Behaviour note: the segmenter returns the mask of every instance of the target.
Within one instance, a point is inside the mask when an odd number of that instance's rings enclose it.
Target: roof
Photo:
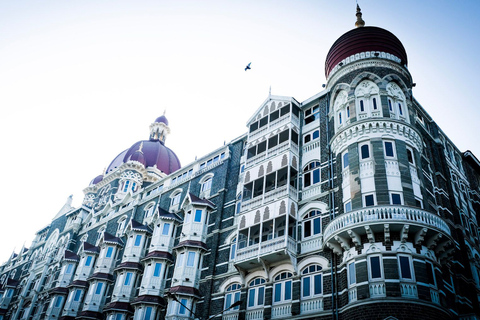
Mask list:
[[[75,253],[69,250],[65,250],[64,255],[64,261],[69,261],[78,262],[80,260],[78,255]]]
[[[84,242],[83,245],[83,251],[86,252],[95,254],[99,254],[100,250],[99,248],[87,242]]]
[[[201,298],[201,295],[198,289],[192,287],[182,286],[176,286],[168,289],[168,292],[172,294],[179,294],[191,296],[198,298]]]
[[[115,311],[113,310],[121,311],[125,311],[131,313],[135,312],[134,311],[133,307],[129,304],[131,303],[124,302],[120,302],[116,301],[118,302],[112,302],[106,305],[103,310],[106,311]]]
[[[88,287],[88,281],[78,280],[76,280],[71,283],[71,284],[67,286],[67,288],[72,287],[84,287],[84,288]]]
[[[132,303],[132,305],[137,304],[143,303],[148,304],[152,304],[164,306],[166,305],[166,302],[164,298],[159,296],[147,295],[143,295],[135,298],[135,299]]]
[[[123,262],[114,269],[117,270],[122,269],[139,270],[143,270],[143,268],[142,264],[134,262]]]
[[[124,245],[123,241],[119,238],[114,236],[111,234],[107,232],[104,232],[103,235],[103,241],[106,243],[115,244],[123,247]]]
[[[93,279],[104,280],[110,281],[113,282],[113,275],[105,273],[94,273],[88,278],[87,279],[88,281]]]
[[[159,208],[158,207],[159,215],[162,219],[173,220],[180,222],[184,221],[176,214],[174,213],[171,213],[163,209]]]
[[[190,197],[191,201],[192,204],[205,206],[209,207],[213,209],[215,208],[215,205],[210,201],[206,199],[202,199],[198,197],[191,193],[189,193],[188,196]]]
[[[130,220],[130,225],[132,229],[132,230],[141,232],[150,233],[150,234],[152,233],[152,229],[149,227],[140,223],[135,220],[131,219],[133,220]]]
[[[143,261],[148,259],[155,258],[166,259],[171,261],[172,263],[173,261],[173,256],[171,253],[163,251],[152,251],[154,252],[149,252],[147,255],[143,260]]]
[[[207,245],[203,242],[194,240],[187,240],[180,242],[176,247],[175,245],[175,249],[177,248],[186,247],[190,247],[199,248],[207,251],[208,249]]]

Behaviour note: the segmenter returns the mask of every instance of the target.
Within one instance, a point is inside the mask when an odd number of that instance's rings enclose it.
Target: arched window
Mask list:
[[[319,265],[310,265],[303,269],[301,273],[302,277],[302,298],[311,298],[315,296],[321,295],[323,293],[322,286],[322,267]]]
[[[313,161],[308,164],[304,167],[303,174],[303,179],[304,187],[308,187],[309,186],[320,182],[320,162],[316,161]]]
[[[144,214],[145,217],[149,217],[153,215],[155,207],[155,203],[151,203],[149,204],[145,207]]]
[[[105,231],[106,227],[104,226],[102,226],[99,230],[98,228],[97,234],[96,245],[98,245],[98,244],[103,237],[103,235]]]
[[[405,95],[400,87],[394,82],[391,82],[387,84],[386,88],[388,96],[388,104],[391,118],[402,120],[409,122],[409,120],[406,108],[406,99]]]
[[[319,235],[322,233],[321,218],[321,211],[317,210],[312,210],[306,214],[303,218],[303,238],[307,238],[313,236]]]
[[[248,297],[248,301],[247,308],[252,308],[261,307],[264,305],[265,293],[265,286],[266,280],[262,278],[257,278],[249,282]]]
[[[201,189],[202,192],[210,191],[212,184],[212,180],[214,180],[210,177],[208,178],[204,181],[203,181]]]
[[[224,310],[229,309],[235,302],[240,301],[240,288],[241,288],[240,284],[231,284],[225,291],[225,299]],[[239,310],[239,306],[235,306],[229,310]]]
[[[170,196],[171,200],[170,203],[170,207],[178,207],[179,203],[180,203],[181,195],[182,192],[181,191],[177,191],[171,194],[173,195]]]
[[[379,107],[378,102],[380,98],[379,92],[380,92],[379,88],[373,81],[369,80],[362,80],[355,89],[355,95],[358,114],[358,118],[359,120],[370,117],[377,117],[382,116],[382,111]]]
[[[125,216],[118,220],[117,232],[117,236],[123,235],[123,233],[124,233],[127,221],[127,217]]]
[[[229,260],[232,261],[235,259],[236,253],[237,241],[236,236],[231,242],[230,247],[230,251]]]
[[[292,297],[292,273],[288,272],[284,272],[274,277],[274,290],[273,303],[276,304],[291,301]]]
[[[241,209],[241,205],[242,195],[241,193],[237,195],[236,211],[236,214],[240,213]]]

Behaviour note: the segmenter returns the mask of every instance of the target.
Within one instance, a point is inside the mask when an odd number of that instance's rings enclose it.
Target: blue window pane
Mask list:
[[[350,263],[348,267],[349,279],[349,284],[351,285],[356,283],[355,268],[355,263]]]
[[[347,168],[349,166],[349,162],[348,153],[345,153],[343,157],[343,168]]]
[[[370,263],[371,273],[372,279],[379,278],[381,277],[380,258],[381,257],[371,257],[370,259]]]
[[[303,297],[308,297],[310,294],[310,277],[305,277],[307,278],[303,278],[303,288],[302,293]]]
[[[82,291],[79,289],[78,288],[75,292],[74,299],[74,301],[79,301],[81,296]]]
[[[141,243],[142,237],[141,235],[136,235],[134,246],[140,246]]]
[[[62,297],[57,297],[55,305],[56,308],[59,308],[61,306],[63,299]]]
[[[265,289],[264,287],[260,287],[259,289],[258,287],[258,298],[257,305],[263,305],[264,303],[264,295]]]
[[[225,309],[228,309],[231,305],[232,303],[231,298],[232,298],[231,294],[227,294],[225,300],[226,298],[225,303]]]
[[[194,266],[195,257],[195,253],[193,252],[188,252],[187,265],[187,266],[192,267]]]
[[[393,143],[391,142],[386,142],[384,143],[385,147],[385,155],[389,157],[393,157],[394,155],[393,147]]]
[[[365,159],[370,157],[369,152],[369,146],[367,145],[362,145],[361,148],[361,155],[362,159]]]
[[[102,289],[103,285],[103,283],[97,283],[95,294],[101,294]]]
[[[400,194],[393,193],[391,194],[392,198],[392,204],[396,204],[401,205],[401,198]]]
[[[181,299],[180,304],[179,312],[180,314],[184,314],[186,313],[186,309],[185,307],[187,303],[187,300],[185,299]]]
[[[234,244],[236,243],[232,244],[231,249],[230,260],[233,260],[235,258],[236,244]]]
[[[292,284],[291,280],[286,282],[285,283],[285,300],[290,300],[291,298],[291,284]]]
[[[377,108],[377,105],[376,98],[373,98],[373,107],[376,111]]]
[[[403,115],[402,106],[399,102],[398,105],[400,115]]]
[[[372,195],[368,195],[366,196],[365,197],[365,206],[373,206],[374,204],[374,196]]]
[[[169,235],[170,224],[169,223],[165,223],[163,226],[162,235]]]
[[[146,307],[145,311],[144,320],[150,320],[151,315],[152,311],[152,307]]]
[[[339,124],[342,124],[342,115],[340,111],[339,116]]]
[[[132,273],[128,272],[127,271],[125,278],[124,284],[125,286],[129,286],[131,282],[132,277]]]
[[[248,306],[250,307],[254,306],[255,300],[255,289],[250,289],[249,292],[248,302]]]
[[[278,302],[281,301],[281,290],[282,284],[280,283],[276,283],[274,289],[275,289],[274,302]]]
[[[107,258],[111,258],[113,253],[113,247],[108,247],[107,249],[106,256]]]
[[[321,218],[316,218],[313,220],[314,228],[314,234],[320,234],[321,232]]]
[[[320,138],[319,137],[319,131],[317,130],[313,132],[312,137],[314,139]]]
[[[201,222],[202,216],[202,210],[196,210],[195,215],[194,221],[197,222]]]
[[[234,302],[236,302],[240,300],[240,292],[236,292],[234,296]],[[237,310],[239,309],[239,306],[237,306],[232,309]]]
[[[392,104],[391,100],[388,100],[389,108],[390,111],[393,111]]]
[[[322,292],[322,275],[320,274],[314,276],[314,293],[315,295],[323,293]]]
[[[159,277],[160,276],[160,272],[162,267],[162,264],[160,263],[156,263],[155,266],[154,272],[153,276],[155,277]]]
[[[350,116],[350,110],[348,106],[347,106],[346,110],[347,118],[351,117]]]
[[[85,266],[90,266],[92,261],[92,256],[87,256],[85,264]]]
[[[400,261],[401,274],[402,278],[407,279],[412,279],[411,271],[410,266],[409,258],[404,256],[401,256],[399,257]]]
[[[319,169],[315,169],[313,172],[313,184],[319,183],[320,181],[320,171]]]
[[[73,268],[73,264],[68,264],[66,269],[66,273],[68,274],[72,273]]]

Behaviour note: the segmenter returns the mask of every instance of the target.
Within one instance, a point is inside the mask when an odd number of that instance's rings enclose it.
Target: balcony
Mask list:
[[[350,242],[356,245],[361,245],[360,237],[365,234],[370,242],[375,242],[375,233],[383,232],[386,241],[390,241],[390,232],[400,232],[400,237],[402,241],[406,241],[409,236],[413,236],[414,243],[424,245],[439,252],[445,252],[445,245],[451,241],[451,235],[449,227],[445,221],[440,217],[432,213],[416,208],[397,206],[381,206],[375,207],[364,208],[341,215],[330,222],[325,229],[324,236],[324,243],[338,254],[343,250],[350,249]],[[441,245],[437,244],[443,241]]]
[[[276,319],[290,317],[292,316],[291,308],[292,306],[291,302],[288,303],[279,305],[273,305],[272,308],[272,312],[271,317],[272,319]]]
[[[315,313],[323,311],[323,297],[318,297],[320,298],[308,299],[310,300],[301,301],[300,308],[300,313],[303,314]]]
[[[246,311],[245,320],[263,320],[264,318],[264,308],[261,308],[259,309],[248,310]]]
[[[244,267],[259,264],[260,258],[266,261],[273,262],[284,259],[286,255],[291,254],[296,255],[296,240],[289,236],[288,237],[282,236],[245,247],[237,250],[235,264]]]
[[[298,196],[298,190],[291,186],[287,185],[280,186],[270,191],[266,192],[261,195],[248,200],[242,201],[242,212],[250,210],[270,201],[277,200],[283,197],[288,195],[292,199],[297,202]]]

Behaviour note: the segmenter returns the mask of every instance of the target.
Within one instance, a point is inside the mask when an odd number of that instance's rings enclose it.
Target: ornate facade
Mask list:
[[[226,320],[291,319],[480,319],[480,249],[478,219],[480,211],[480,163],[471,152],[460,152],[412,95],[413,84],[403,44],[390,32],[380,28],[365,26],[358,9],[356,28],[344,34],[332,46],[327,56],[325,71],[328,80],[324,90],[301,103],[291,97],[269,96],[247,122],[247,133],[181,168],[177,156],[164,145],[169,131],[167,118],[161,116],[150,126],[150,139],[138,142],[118,155],[101,175],[95,178],[86,189],[82,207],[72,208],[70,199],[49,225],[38,232],[31,246],[12,255],[0,269],[0,320],[83,319],[134,320],[177,320],[222,318]]]

